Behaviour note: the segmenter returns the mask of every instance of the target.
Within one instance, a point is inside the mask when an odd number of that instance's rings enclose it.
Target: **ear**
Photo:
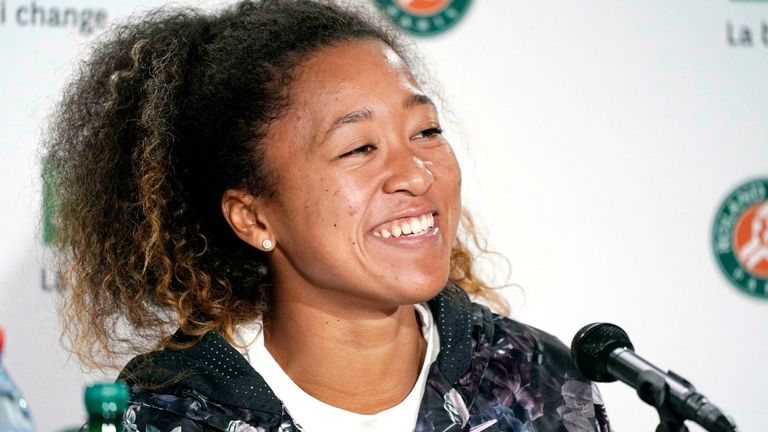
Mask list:
[[[221,203],[223,215],[226,220],[237,236],[244,241],[254,247],[264,251],[269,251],[275,243],[274,236],[266,217],[261,201],[246,191],[241,189],[228,189],[222,196]],[[270,243],[265,243],[266,239]]]

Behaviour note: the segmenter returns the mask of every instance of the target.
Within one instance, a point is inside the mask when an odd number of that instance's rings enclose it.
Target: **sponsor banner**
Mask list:
[[[768,300],[768,179],[756,179],[741,185],[726,197],[716,215],[713,226],[713,248],[715,257],[726,278],[736,287],[747,294]]]
[[[472,0],[376,0],[377,6],[388,15],[397,26],[413,35],[420,36],[430,36],[444,32],[454,26],[465,14]]]

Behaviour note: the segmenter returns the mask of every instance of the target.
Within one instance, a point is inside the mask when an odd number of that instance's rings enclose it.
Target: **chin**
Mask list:
[[[399,304],[412,304],[423,303],[437,296],[444,288],[448,281],[448,278],[446,274],[445,278],[433,278],[416,280],[408,279],[409,280],[400,281],[400,291],[403,297]]]

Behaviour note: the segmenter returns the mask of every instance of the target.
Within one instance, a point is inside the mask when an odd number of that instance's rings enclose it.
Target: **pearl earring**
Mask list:
[[[271,240],[267,239],[264,239],[262,243],[262,247],[266,250],[270,250],[273,248],[273,244]]]

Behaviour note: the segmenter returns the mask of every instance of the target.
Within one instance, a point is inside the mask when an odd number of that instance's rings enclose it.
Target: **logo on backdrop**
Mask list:
[[[715,257],[725,276],[740,290],[754,296],[768,299],[768,179],[758,179],[743,184],[726,197],[716,215],[713,228],[713,245]]]
[[[753,17],[748,20],[733,21],[729,19],[726,23],[726,41],[730,47],[743,48],[751,48],[761,46],[768,48],[768,19],[764,18],[759,20]],[[750,5],[746,7],[754,7],[759,2],[768,7],[768,0],[730,0],[730,2],[735,4]]]
[[[447,30],[457,23],[465,14],[472,0],[376,0],[377,6],[388,15],[397,26],[413,35],[426,36],[438,34]]]
[[[23,28],[56,28],[77,30],[80,34],[89,35],[99,30],[106,28],[108,17],[107,10],[102,8],[95,9],[86,7],[79,7],[56,4],[52,5],[43,2],[19,0],[19,4],[14,4],[5,0],[0,0],[0,27],[12,25]]]

